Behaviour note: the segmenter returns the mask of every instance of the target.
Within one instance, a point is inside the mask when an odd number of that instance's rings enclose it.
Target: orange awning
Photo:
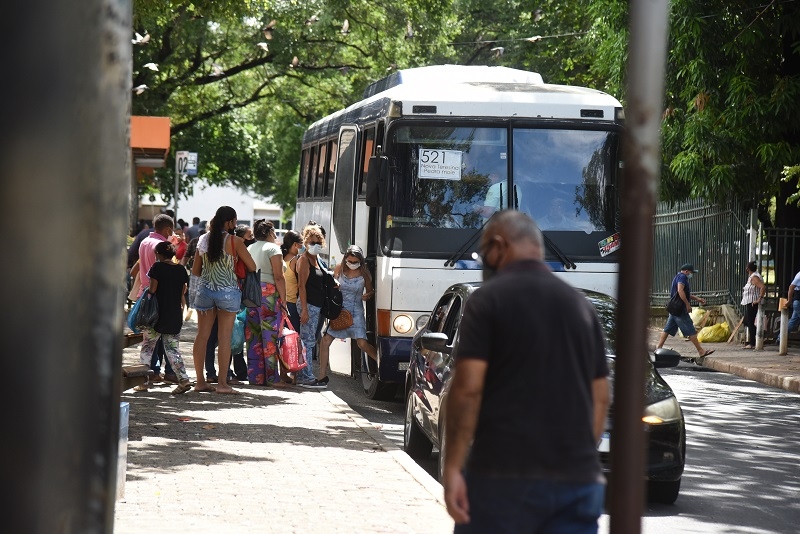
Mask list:
[[[139,167],[155,168],[164,166],[170,145],[170,117],[131,116],[131,148],[135,165]]]

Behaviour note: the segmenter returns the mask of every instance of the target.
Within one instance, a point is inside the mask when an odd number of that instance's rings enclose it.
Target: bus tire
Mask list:
[[[397,384],[393,383],[387,383],[380,381],[377,371],[377,364],[365,352],[361,351],[360,373],[362,387],[367,397],[373,400],[392,400],[395,396],[397,392]]]

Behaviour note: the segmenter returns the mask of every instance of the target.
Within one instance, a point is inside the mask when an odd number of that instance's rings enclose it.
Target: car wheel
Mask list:
[[[676,481],[648,481],[648,500],[658,503],[667,504],[672,504],[677,500],[679,493],[681,482],[681,478]]]
[[[428,457],[432,450],[432,445],[420,428],[415,416],[414,395],[413,391],[406,395],[404,427],[404,451],[411,457],[416,459]]]
[[[361,380],[362,386],[367,397],[374,400],[392,400],[395,396],[397,392],[397,384],[381,382],[378,377],[377,370],[377,363],[368,356],[365,352],[361,351]]]

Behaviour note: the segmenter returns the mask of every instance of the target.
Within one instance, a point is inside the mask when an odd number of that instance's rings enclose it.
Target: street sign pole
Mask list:
[[[180,176],[197,175],[197,165],[198,157],[197,153],[185,151],[176,151],[176,158],[175,183],[174,207],[175,221],[177,221],[178,211],[178,198],[180,190]]]

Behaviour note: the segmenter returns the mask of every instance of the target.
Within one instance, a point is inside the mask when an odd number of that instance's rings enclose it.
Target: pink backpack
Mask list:
[[[279,353],[282,364],[290,372],[296,372],[304,368],[308,365],[305,348],[302,343],[299,335],[296,331],[292,330],[286,314],[283,314],[281,328],[281,334],[278,338]]]

